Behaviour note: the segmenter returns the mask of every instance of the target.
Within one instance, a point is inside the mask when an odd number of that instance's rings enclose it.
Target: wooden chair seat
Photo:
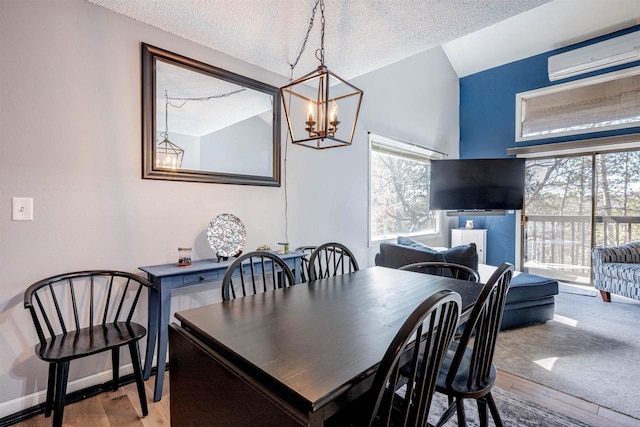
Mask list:
[[[84,328],[64,334],[59,334],[45,341],[45,345],[36,344],[36,352],[42,360],[50,362],[60,362],[72,360],[120,347],[140,339],[146,335],[146,328],[139,324],[132,322],[128,323],[124,322],[117,322],[108,324],[95,326],[91,328]]]

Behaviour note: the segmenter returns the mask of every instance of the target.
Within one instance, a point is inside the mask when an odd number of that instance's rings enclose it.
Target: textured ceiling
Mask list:
[[[640,23],[640,0],[330,0],[326,0],[325,63],[334,72],[347,80],[441,45],[456,73],[461,77]],[[289,78],[291,65],[299,53],[316,0],[86,0],[92,3]],[[261,96],[250,90],[213,102],[190,102],[172,101],[165,107],[164,90],[171,96],[197,96],[229,92],[228,88],[211,87],[212,81],[195,81],[191,78],[159,82],[157,100],[159,134],[169,125],[172,132],[201,136],[240,120],[259,115],[270,107],[262,102],[251,102],[257,109],[252,111],[235,109],[236,99]],[[304,53],[292,76],[297,78],[316,68],[318,64],[315,54],[320,45],[320,13],[319,9]],[[193,123],[192,117],[207,117],[206,121]]]
[[[544,4],[550,0],[325,0],[325,64],[335,73],[347,80],[443,44]],[[315,0],[87,0],[95,4],[287,77],[303,42]],[[292,75],[296,78],[318,67],[315,51],[320,47],[320,11],[318,11],[307,47]]]

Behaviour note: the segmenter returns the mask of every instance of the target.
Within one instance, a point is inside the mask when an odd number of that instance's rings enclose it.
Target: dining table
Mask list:
[[[170,384],[170,413],[172,426],[208,425],[269,426],[323,426],[330,422],[332,416],[368,391],[378,366],[393,338],[409,315],[421,302],[441,290],[451,290],[460,294],[462,301],[461,323],[467,318],[482,288],[481,284],[450,278],[381,267],[371,267],[351,273],[300,284],[291,287],[177,312],[175,316],[179,323],[172,323],[169,328]]]

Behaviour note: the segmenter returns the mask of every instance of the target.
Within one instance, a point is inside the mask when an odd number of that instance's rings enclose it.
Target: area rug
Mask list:
[[[562,292],[556,296],[555,319],[548,323],[500,332],[494,362],[499,369],[633,417],[640,418],[640,328],[640,302],[631,300],[614,298],[612,303],[604,303],[597,297]]]
[[[593,427],[580,421],[541,407],[533,403],[520,398],[510,393],[494,387],[492,392],[504,426],[519,427]],[[446,396],[436,393],[430,411],[429,422],[434,425],[442,413],[446,410],[447,402]],[[479,422],[476,402],[468,398],[465,402],[465,413],[468,427],[479,427]],[[457,427],[456,414],[444,425],[448,427]],[[495,425],[489,414],[489,426]]]

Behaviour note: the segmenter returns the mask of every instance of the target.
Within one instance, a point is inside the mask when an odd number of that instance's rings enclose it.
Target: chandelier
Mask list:
[[[317,69],[281,88],[281,93],[287,122],[292,143],[316,149],[323,149],[351,145],[360,108],[363,92],[327,69],[324,62],[324,35],[325,31],[324,0],[316,0],[305,38],[300,51],[296,60],[291,66],[292,73],[304,50],[313,24],[316,12],[319,5],[321,14],[321,44],[315,55],[320,63]]]
[[[166,90],[165,92],[165,130],[163,134],[163,140],[159,142],[156,151],[156,166],[160,168],[171,169],[173,170],[181,168],[184,154],[184,150],[172,142],[168,138],[168,114],[169,98]]]

